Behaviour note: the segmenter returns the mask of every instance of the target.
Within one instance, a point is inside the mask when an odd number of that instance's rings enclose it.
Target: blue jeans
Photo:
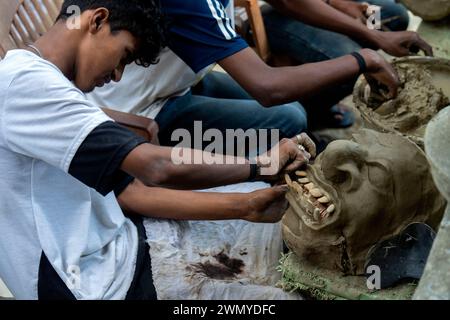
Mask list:
[[[273,9],[269,9],[264,14],[264,18],[268,36],[269,43],[273,52],[289,56],[300,63],[310,63],[323,61],[340,57],[369,46],[351,39],[348,36],[308,25],[280,13]],[[345,84],[338,86],[324,92],[321,92],[319,97],[313,97],[311,101],[301,101],[309,113],[314,108],[328,108],[334,105],[347,96],[351,94],[356,80],[355,79]],[[386,26],[393,31],[397,31],[406,30],[409,23],[409,18],[407,10],[403,5],[395,3],[394,0],[366,0],[371,4],[382,6],[381,15],[382,20],[398,15],[399,19],[389,22]],[[365,0],[357,0],[357,2],[364,2]]]
[[[296,102],[268,108],[264,107],[255,100],[238,84],[227,74],[216,72],[211,72],[196,86],[186,95],[169,100],[155,119],[160,128],[159,138],[162,145],[171,146],[177,145],[178,141],[172,141],[171,136],[176,129],[186,129],[194,136],[194,121],[202,121],[203,132],[209,129],[217,129],[224,133],[229,129],[241,129],[245,131],[249,129],[279,129],[280,138],[291,138],[307,129],[307,120],[306,113],[302,106]],[[204,142],[204,147],[212,142]],[[271,146],[267,145],[263,149]]]

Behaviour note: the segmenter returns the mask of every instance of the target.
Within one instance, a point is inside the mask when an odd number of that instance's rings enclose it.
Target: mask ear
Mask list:
[[[361,171],[365,166],[365,161],[367,157],[367,151],[358,144],[351,141],[337,141],[331,143],[322,155],[321,162],[322,160],[321,167],[322,171],[326,179],[333,183],[336,187],[338,184],[343,191],[350,192],[356,190],[360,186],[361,180]]]

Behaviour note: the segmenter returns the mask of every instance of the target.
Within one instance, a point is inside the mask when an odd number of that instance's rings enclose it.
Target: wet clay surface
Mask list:
[[[428,162],[422,150],[406,138],[398,134],[390,134],[364,129],[353,136],[351,141],[340,140],[332,142],[322,154],[304,171],[297,171],[296,176],[286,177],[290,190],[287,195],[290,207],[283,219],[283,237],[288,247],[299,257],[319,268],[334,270],[351,275],[360,275],[364,273],[364,266],[367,253],[373,245],[395,235],[407,225],[413,222],[426,222],[436,228],[441,218],[446,203],[433,184]]]
[[[397,98],[387,101],[381,96],[370,91],[369,86],[363,84],[358,87],[359,91],[355,91],[356,96],[355,101],[363,116],[368,122],[382,130],[390,132],[398,131],[409,137],[423,148],[423,138],[427,124],[439,111],[450,104],[450,67],[444,66],[440,70],[437,65],[429,65],[422,63],[399,62],[394,64],[400,78],[401,84]]]

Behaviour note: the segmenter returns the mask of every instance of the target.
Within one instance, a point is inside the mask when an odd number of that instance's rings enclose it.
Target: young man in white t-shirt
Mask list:
[[[258,165],[248,163],[227,165],[175,165],[171,160],[171,149],[152,145],[114,122],[86,98],[84,94],[112,80],[120,81],[125,65],[134,61],[146,67],[154,62],[165,42],[165,34],[158,2],[151,0],[65,0],[59,20],[43,37],[23,50],[10,50],[0,64],[0,184],[0,275],[17,299],[156,299],[156,292],[152,282],[150,258],[140,218],[125,217],[123,210],[140,215],[180,219],[244,219],[257,222],[274,222],[280,220],[286,205],[284,197],[286,190],[282,185],[248,194],[200,194],[160,188],[196,189],[240,182],[258,178]],[[299,148],[294,139],[281,141],[279,154],[280,168],[291,171],[306,163],[315,150],[307,136],[303,135],[296,139],[307,148]],[[72,4],[81,8],[80,28],[68,28],[66,11]]]

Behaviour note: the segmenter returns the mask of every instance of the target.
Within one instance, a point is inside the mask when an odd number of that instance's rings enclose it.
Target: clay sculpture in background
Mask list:
[[[399,75],[401,84],[399,88],[398,96],[394,99],[386,100],[383,95],[374,91],[362,76],[359,80],[354,91],[354,101],[363,118],[365,127],[384,132],[399,132],[411,139],[423,149],[424,145],[423,140],[426,127],[430,120],[442,109],[450,103],[450,60],[433,58],[418,57],[395,60],[393,64]]]
[[[438,226],[444,210],[445,202],[434,185],[427,160],[423,151],[410,141],[398,134],[384,133],[363,129],[354,135],[352,141],[340,140],[332,142],[313,164],[308,166],[306,170],[297,172],[295,177],[286,177],[290,189],[287,196],[290,206],[283,220],[283,237],[287,245],[296,255],[318,267],[341,271],[345,274],[354,275],[364,275],[364,265],[368,251],[374,245],[397,234],[412,222],[425,222],[434,227]]]

